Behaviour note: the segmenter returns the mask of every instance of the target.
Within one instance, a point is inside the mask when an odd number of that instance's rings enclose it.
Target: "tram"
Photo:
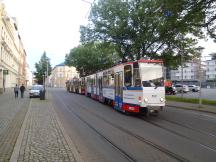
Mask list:
[[[101,102],[109,104],[113,106],[117,110],[126,113],[136,113],[149,114],[151,113],[158,114],[160,110],[162,110],[165,105],[165,92],[163,72],[163,62],[159,60],[136,60],[138,61],[122,63],[113,67],[96,73],[79,79],[82,80],[82,85],[81,82],[76,86],[76,80],[71,80],[69,85],[73,85],[72,87],[77,87],[78,89],[82,87],[82,91],[74,91],[77,93],[81,93],[92,98]],[[66,89],[71,89],[70,87]]]

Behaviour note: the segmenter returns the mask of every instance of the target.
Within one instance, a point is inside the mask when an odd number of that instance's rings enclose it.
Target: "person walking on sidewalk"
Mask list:
[[[21,94],[21,98],[23,98],[25,89],[25,87],[23,83],[22,86],[20,88]]]
[[[19,88],[17,84],[16,85],[14,88],[15,98],[19,98],[18,97]]]

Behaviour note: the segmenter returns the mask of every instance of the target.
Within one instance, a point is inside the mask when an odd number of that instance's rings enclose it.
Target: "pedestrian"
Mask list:
[[[17,84],[16,85],[14,88],[15,98],[19,98],[18,97],[19,88]]]
[[[20,88],[21,94],[21,98],[23,98],[25,89],[25,87],[23,83],[22,86]]]

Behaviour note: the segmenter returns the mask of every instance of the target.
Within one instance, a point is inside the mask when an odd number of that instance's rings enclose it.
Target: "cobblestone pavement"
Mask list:
[[[10,90],[0,95],[0,161],[9,161],[10,157],[12,153],[18,136],[24,119],[29,106],[29,99],[26,98],[22,99],[19,98],[17,99],[14,98],[14,95],[12,90]]]
[[[67,138],[66,137],[62,127],[58,124],[60,124],[54,111],[52,105],[49,95],[47,100],[40,100],[36,98],[31,99],[30,107],[25,120],[23,135],[22,140],[20,143],[20,149],[18,146],[19,153],[17,158],[19,162],[36,161],[56,161],[60,162],[71,161],[76,161]]]

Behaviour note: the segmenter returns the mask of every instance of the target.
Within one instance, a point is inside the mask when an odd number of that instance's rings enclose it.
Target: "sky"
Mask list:
[[[79,29],[80,25],[86,25],[87,21],[88,15],[90,11],[91,4],[86,2],[91,2],[94,0],[3,0],[4,5],[5,4],[7,13],[12,17],[16,17],[18,22],[18,29],[26,51],[27,55],[27,61],[32,71],[35,70],[34,66],[36,62],[39,62],[40,58],[44,51],[50,59],[52,67],[63,62],[65,58],[65,54],[69,53],[70,49],[71,49],[79,45],[80,36]],[[204,46],[203,55],[206,56],[210,53],[216,52],[216,44],[211,40],[206,41],[202,40],[198,45]]]
[[[92,0],[3,0],[8,14],[13,17],[16,17],[18,22],[18,30],[25,48],[27,55],[27,61],[32,71],[35,70],[34,66],[36,62],[39,62],[40,58],[44,51],[50,59],[52,67],[63,62],[64,62],[65,54],[69,53],[70,49],[71,49],[79,45],[80,36],[79,31],[79,26],[87,24],[87,20],[90,10],[91,4],[86,2],[92,2]]]

